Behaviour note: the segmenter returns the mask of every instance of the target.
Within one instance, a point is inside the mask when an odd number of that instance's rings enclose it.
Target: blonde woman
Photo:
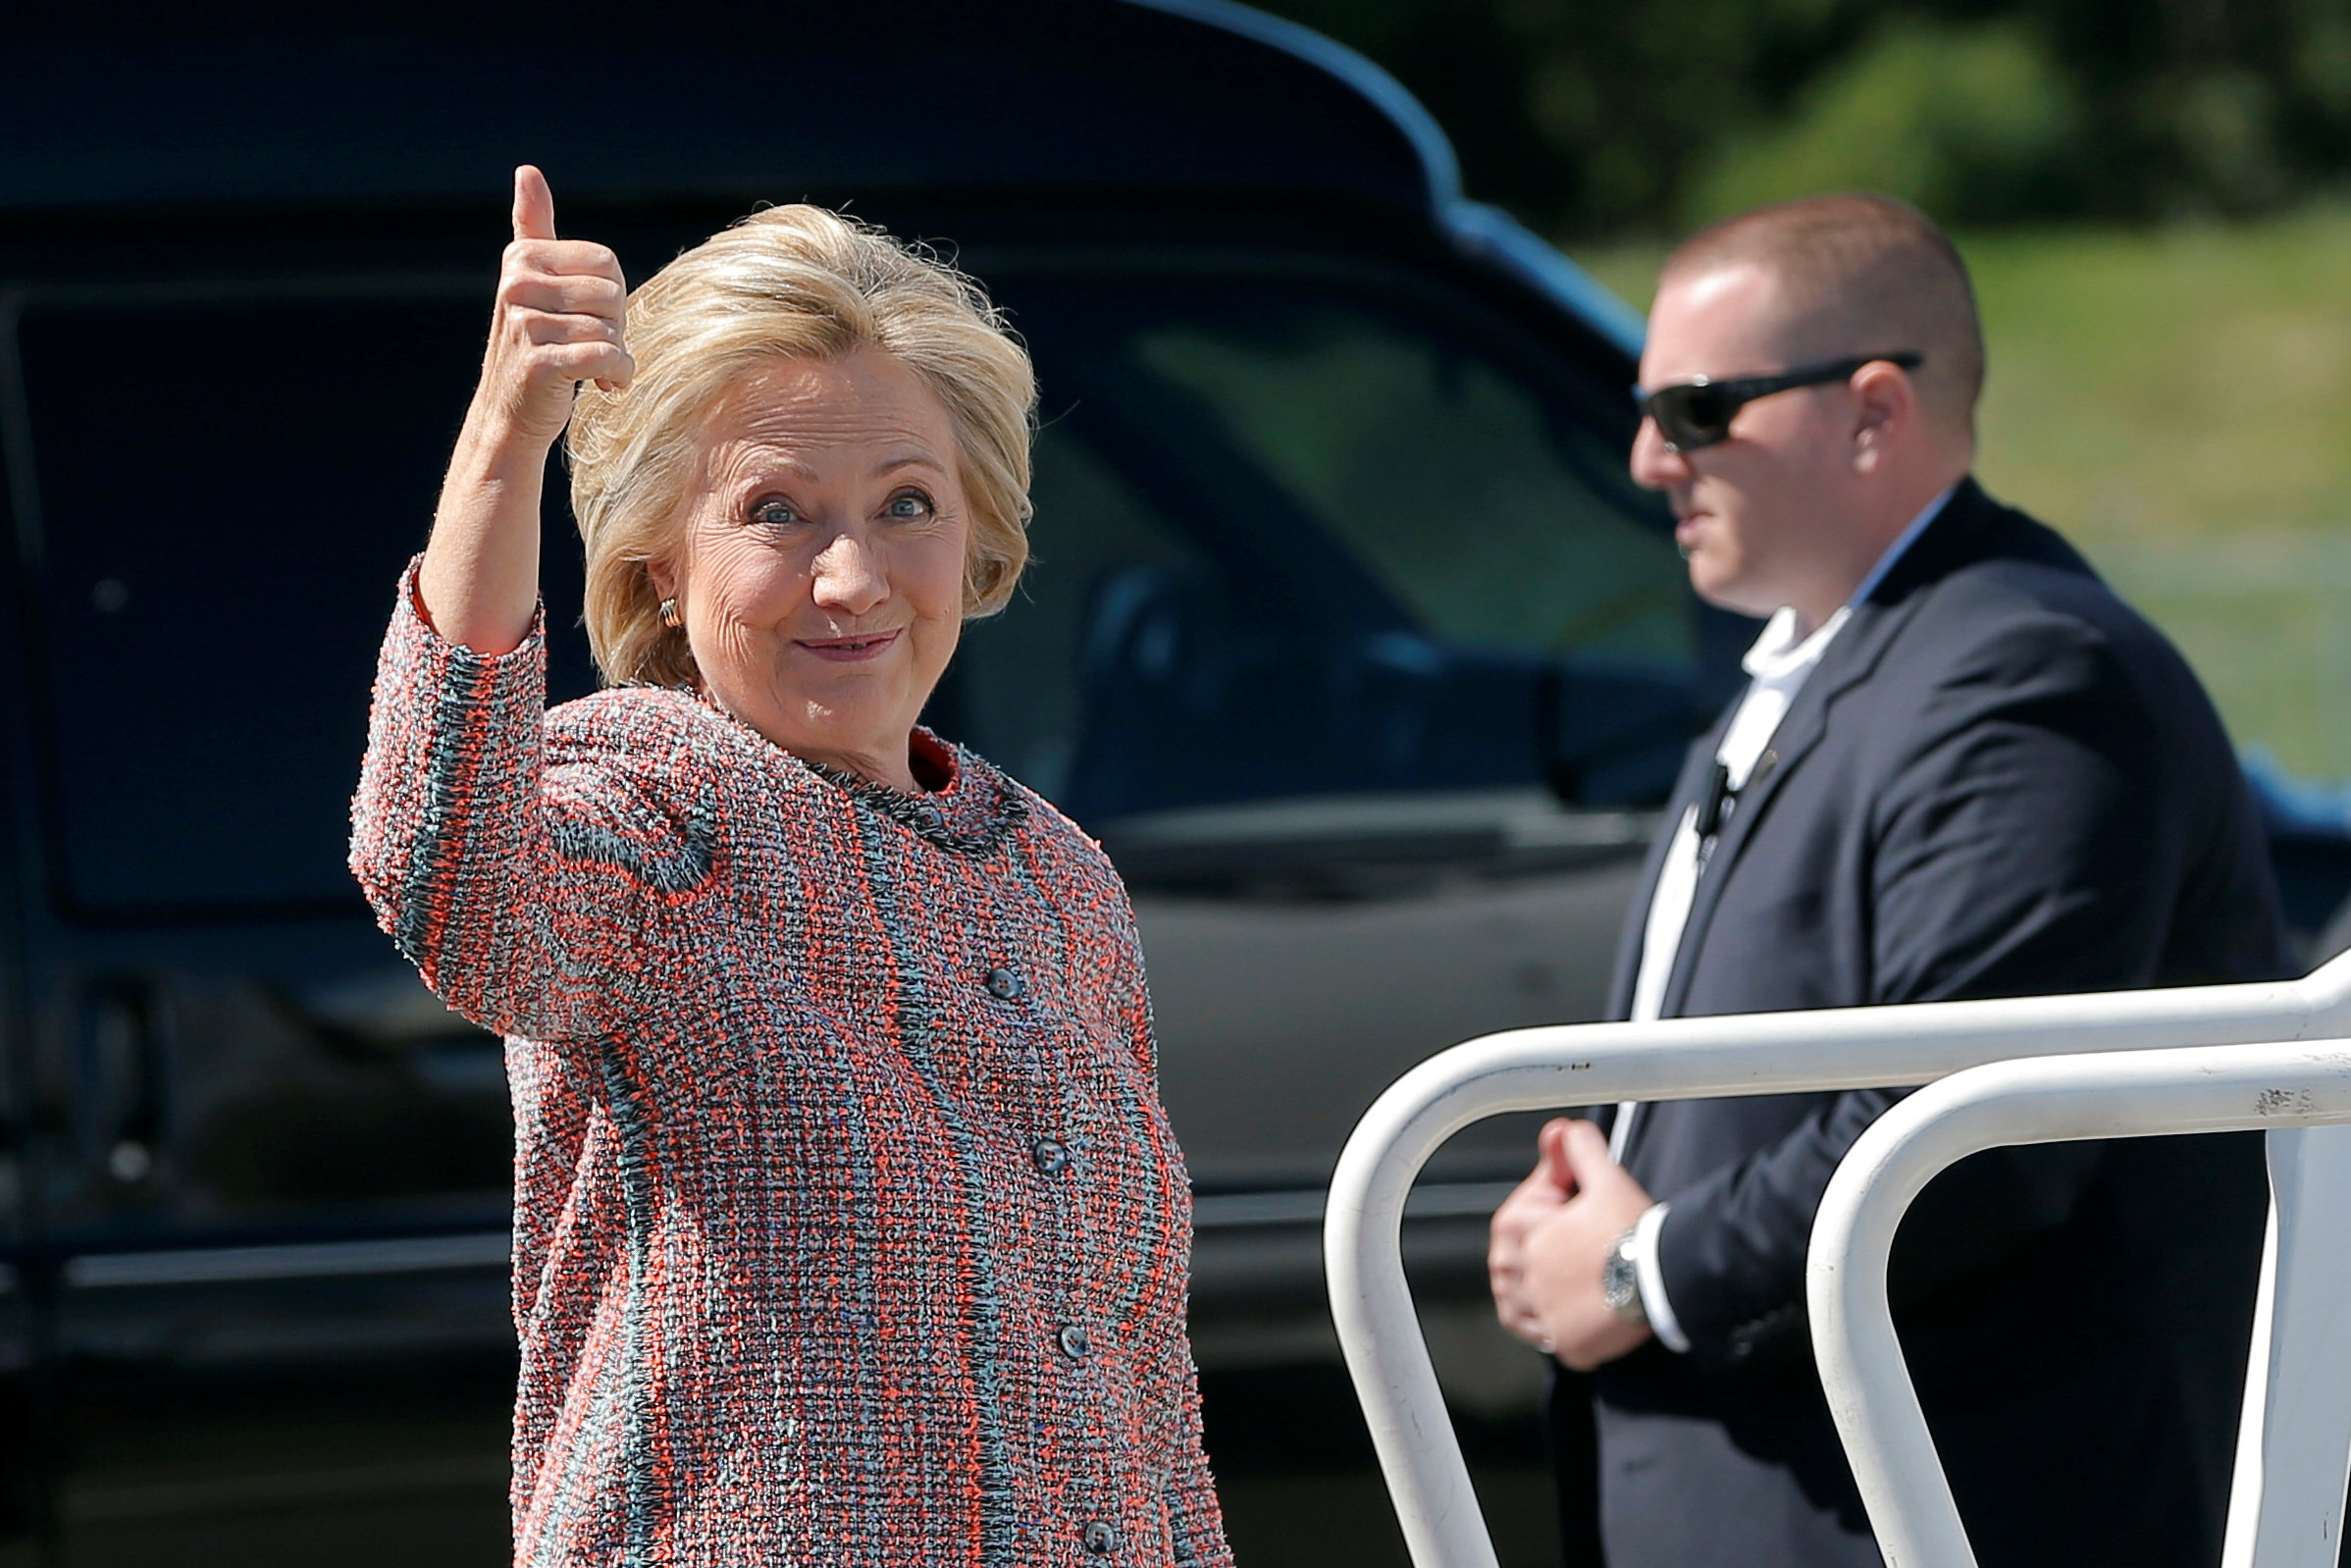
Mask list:
[[[505,1035],[518,1136],[514,1281],[522,1353],[513,1490],[517,1563],[1227,1563],[1183,1324],[1190,1216],[1183,1169],[1158,1100],[1143,968],[1125,892],[1101,852],[1039,797],[915,722],[968,617],[1000,608],[1023,565],[1033,374],[973,283],[872,230],[807,206],[763,210],[679,257],[631,296],[611,251],[556,237],[546,181],[522,168],[487,355],[426,550],[402,585],[383,653],[351,861],[388,931],[452,1007]],[[546,712],[538,563],[542,473],[568,423],[574,506],[587,546],[587,628],[609,690]]]

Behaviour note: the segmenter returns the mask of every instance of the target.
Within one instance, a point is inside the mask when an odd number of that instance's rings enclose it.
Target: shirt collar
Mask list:
[[[1784,681],[1816,663],[1856,605],[1863,602],[1952,498],[1959,487],[1957,481],[1934,496],[1882,554],[1851,599],[1808,636],[1799,638],[1796,609],[1785,606],[1774,612],[1742,660],[1743,669],[1753,679],[1766,682]]]
[[[1742,666],[1752,679],[1768,683],[1786,680],[1817,662],[1836,634],[1851,617],[1852,605],[1842,606],[1808,636],[1798,637],[1797,614],[1793,607],[1784,607],[1773,613],[1753,645],[1742,657]]]
[[[1959,482],[1955,482],[1937,493],[1884,552],[1848,601],[1849,605],[1857,605],[1866,600],[1950,500],[1956,492]]]

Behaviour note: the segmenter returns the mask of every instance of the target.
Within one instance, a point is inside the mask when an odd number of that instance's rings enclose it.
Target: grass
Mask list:
[[[1985,313],[1991,370],[1981,415],[1980,473],[1990,488],[2065,531],[2125,594],[2172,636],[2198,667],[2240,742],[2267,746],[2304,775],[2351,776],[2351,209],[2330,206],[2252,225],[2133,232],[2071,231],[1962,236]],[[1661,252],[1651,245],[1576,250],[1578,259],[1629,300],[1646,306]]]

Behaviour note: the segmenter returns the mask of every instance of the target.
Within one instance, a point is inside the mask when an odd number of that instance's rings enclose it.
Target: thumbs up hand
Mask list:
[[[510,652],[529,634],[539,595],[540,507],[548,453],[570,418],[575,388],[589,379],[609,391],[627,387],[635,367],[621,340],[627,287],[616,256],[601,244],[556,238],[552,198],[544,175],[534,166],[515,170],[511,241],[505,249],[483,369],[444,484],[433,532],[416,580],[418,608],[441,635],[490,656]]]
[[[552,194],[542,171],[526,164],[515,171],[511,241],[505,249],[474,416],[494,428],[482,433],[497,444],[547,449],[568,422],[575,385],[592,379],[608,392],[628,386],[635,368],[622,340],[627,286],[615,254],[604,245],[556,237]]]

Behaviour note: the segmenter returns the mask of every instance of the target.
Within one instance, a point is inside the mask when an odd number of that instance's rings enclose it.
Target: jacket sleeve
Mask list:
[[[379,660],[367,749],[354,804],[350,864],[381,924],[439,995],[467,1019],[502,1034],[573,1040],[602,1034],[634,1008],[646,895],[619,857],[595,854],[596,845],[645,836],[650,800],[625,763],[585,758],[551,769],[547,762],[543,626],[510,653],[489,657],[442,638],[425,621],[414,601],[414,565],[405,576]]]
[[[1176,1282],[1154,1315],[1157,1332],[1147,1349],[1152,1401],[1163,1413],[1161,1464],[1165,1474],[1162,1495],[1175,1564],[1182,1568],[1230,1568],[1233,1558],[1226,1538],[1220,1504],[1204,1445],[1201,1397],[1187,1331],[1189,1267],[1192,1237],[1189,1216],[1189,1188],[1173,1131],[1157,1102],[1156,1038],[1140,945],[1129,907],[1122,893],[1119,902],[1120,928],[1113,943],[1124,956],[1115,969],[1112,1008],[1135,1055],[1154,1102],[1149,1120],[1163,1145],[1163,1157],[1176,1165],[1168,1187],[1175,1202],[1181,1205],[1182,1228],[1158,1266],[1173,1271]]]
[[[2181,876],[2186,835],[2159,724],[2113,649],[2092,626],[2058,615],[2035,615],[1990,632],[1933,686],[1909,745],[1895,751],[1869,810],[1870,1004],[2126,989],[2153,983]],[[1735,1362],[1771,1345],[1799,1342],[1810,1227],[1832,1173],[1863,1129],[1907,1091],[1870,1089],[1830,1096],[1789,1134],[1669,1198],[1657,1255],[1668,1297],[1698,1356]],[[1897,1300],[1913,1297],[2066,1221],[2103,1158],[2103,1145],[2084,1143],[1994,1151],[1962,1163],[1924,1193],[1905,1227],[1894,1284]]]
[[[1188,1337],[1179,1332],[1172,1337],[1171,1386],[1178,1389],[1174,1460],[1164,1493],[1175,1562],[1184,1568],[1229,1568],[1233,1558],[1226,1538],[1219,1500],[1203,1444],[1197,1374],[1190,1354]]]
[[[1198,1376],[1187,1332],[1189,1264],[1192,1236],[1189,1223],[1188,1183],[1178,1180],[1176,1186],[1186,1205],[1182,1248],[1173,1264],[1186,1277],[1155,1352],[1160,1397],[1172,1418],[1167,1433],[1167,1477],[1164,1499],[1175,1562],[1181,1568],[1231,1568],[1232,1555],[1226,1537],[1219,1498],[1205,1449]],[[1148,1001],[1138,972],[1134,986],[1136,1044],[1148,1063],[1155,1064],[1155,1048]]]

